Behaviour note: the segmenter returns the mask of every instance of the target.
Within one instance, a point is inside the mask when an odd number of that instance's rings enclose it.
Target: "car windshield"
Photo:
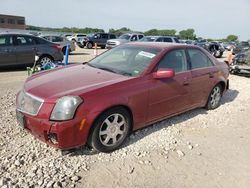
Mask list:
[[[157,55],[160,51],[160,49],[158,48],[141,47],[135,46],[122,46],[110,50],[105,53],[102,54],[94,59],[88,63],[88,65],[96,68],[123,75],[128,76],[138,76],[145,71],[152,61]]]
[[[92,37],[96,34],[95,33],[91,33],[86,36],[88,37]]]
[[[139,41],[146,41],[151,42],[156,40],[156,37],[144,37]]]
[[[131,35],[125,34],[122,35],[118,38],[121,39],[129,40],[129,39]]]

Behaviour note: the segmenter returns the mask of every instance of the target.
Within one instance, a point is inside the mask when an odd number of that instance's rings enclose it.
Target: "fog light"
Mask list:
[[[54,144],[58,144],[57,134],[55,133],[49,133],[48,136],[49,140]]]

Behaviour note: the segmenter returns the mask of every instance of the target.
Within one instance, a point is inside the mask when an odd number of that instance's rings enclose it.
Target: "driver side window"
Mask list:
[[[167,53],[160,61],[157,68],[162,68],[173,69],[176,73],[183,72],[188,70],[187,62],[185,52],[185,50],[181,50],[183,49],[179,50],[174,50]]]

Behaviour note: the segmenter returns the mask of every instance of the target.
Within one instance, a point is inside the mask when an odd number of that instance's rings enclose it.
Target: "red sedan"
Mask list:
[[[38,138],[57,148],[66,149],[87,145],[98,151],[105,152],[111,152],[120,146],[131,131],[141,128],[174,115],[199,107],[205,107],[212,110],[219,106],[222,95],[228,88],[228,67],[224,62],[219,62],[207,52],[199,47],[179,44],[155,43],[142,43],[129,43],[105,52],[88,63],[69,66],[39,73],[32,76],[27,79],[22,90],[17,95],[17,119],[21,126]]]

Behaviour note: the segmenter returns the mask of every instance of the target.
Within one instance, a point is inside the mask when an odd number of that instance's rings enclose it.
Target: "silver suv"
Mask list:
[[[145,37],[140,40],[140,41],[147,42],[163,42],[176,43],[180,43],[178,39],[176,38],[178,37],[168,36],[145,36]]]
[[[143,34],[139,33],[127,33],[122,35],[117,39],[112,39],[107,41],[106,48],[109,49],[110,49],[119,45],[130,42],[137,41],[143,38],[144,36]]]

